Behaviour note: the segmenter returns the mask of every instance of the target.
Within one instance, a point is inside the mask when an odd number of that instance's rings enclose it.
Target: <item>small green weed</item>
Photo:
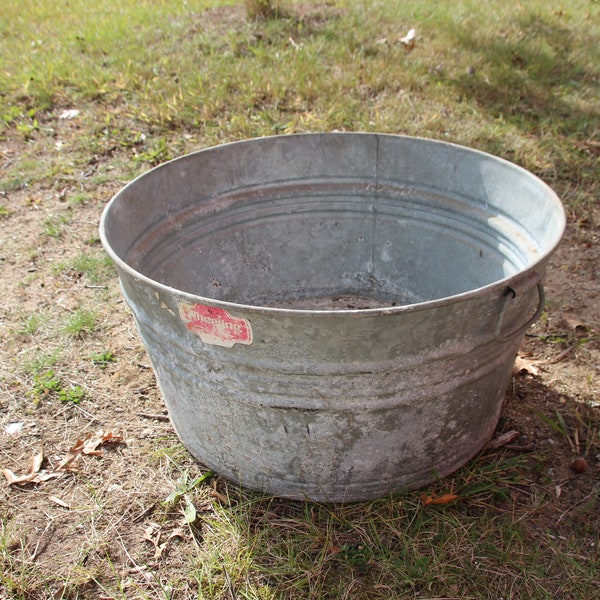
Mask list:
[[[35,394],[46,395],[54,391],[57,391],[61,389],[61,385],[53,370],[49,370],[34,377],[34,386],[33,390]]]
[[[23,136],[26,140],[30,140],[35,132],[39,131],[40,127],[37,119],[34,118],[29,121],[17,123],[17,129]]]
[[[27,393],[33,400],[36,407],[42,400],[55,397],[61,402],[65,403],[70,402],[77,404],[81,402],[85,397],[85,391],[83,387],[71,384],[67,387],[64,386],[60,378],[52,368],[48,370],[38,373],[34,375],[31,390]]]
[[[532,411],[539,419],[555,432],[561,436],[569,445],[574,455],[586,455],[594,451],[600,444],[599,434],[600,428],[595,421],[589,408],[582,404],[573,412],[568,424],[563,415],[559,410],[555,410],[555,420],[537,410]]]
[[[362,574],[368,573],[370,567],[369,563],[372,557],[372,552],[364,545],[360,543],[356,543],[354,544],[343,544],[338,555],[339,559],[340,558],[347,564],[354,567],[357,567]]]
[[[18,119],[22,116],[22,108],[16,104],[11,106],[7,107],[0,117],[2,122],[6,127],[12,124]]]
[[[18,333],[22,335],[32,336],[39,332],[40,328],[44,326],[48,321],[48,316],[42,313],[35,313],[23,318],[23,322],[22,326],[18,329]]]
[[[164,461],[175,466],[175,468],[178,468],[179,464],[185,461],[189,458],[189,454],[185,447],[178,441],[172,437],[161,437],[156,440],[157,443],[153,455],[157,460]]]
[[[116,362],[116,357],[112,351],[108,350],[104,350],[104,351],[97,353],[92,354],[91,358],[94,365],[104,370],[111,363]]]
[[[78,279],[82,276],[86,277],[90,284],[96,285],[100,284],[110,277],[114,270],[112,262],[106,253],[101,252],[97,254],[85,253],[80,254],[68,261],[60,261],[53,266],[53,271],[55,275],[64,274],[74,279]]]
[[[45,371],[52,369],[61,359],[62,351],[59,347],[50,352],[45,352],[43,351],[36,353],[24,363],[24,371],[29,374],[33,375],[37,375]]]
[[[80,386],[74,386],[72,385],[67,388],[62,388],[57,391],[57,396],[59,400],[64,403],[71,402],[77,404],[81,402],[85,397],[85,390]]]
[[[73,207],[77,207],[83,205],[88,201],[89,197],[89,195],[84,193],[78,193],[73,195],[73,196],[69,198],[69,204]]]
[[[13,213],[12,211],[5,206],[4,205],[0,205],[0,218],[6,218],[10,217]]]
[[[197,511],[190,494],[196,486],[214,476],[214,471],[207,471],[202,475],[190,481],[188,472],[186,470],[177,480],[175,490],[169,494],[165,500],[165,504],[175,505],[184,499],[185,505],[183,511],[186,522],[191,525],[196,521],[197,515]]]
[[[169,161],[172,157],[166,141],[163,137],[160,137],[151,148],[143,152],[138,153],[134,158],[138,162],[148,163],[153,166],[157,165],[163,162]]]
[[[32,389],[28,392],[36,405],[42,400],[54,393],[58,392],[63,389],[61,383],[54,370],[53,369],[34,375]]]
[[[63,328],[63,332],[73,337],[82,338],[92,333],[96,330],[97,326],[98,315],[97,311],[84,309],[78,309],[70,315],[66,323]]]
[[[49,237],[55,238],[59,238],[62,234],[64,232],[65,226],[70,220],[70,218],[64,215],[59,216],[52,216],[47,218],[44,222],[44,226],[43,233]]]

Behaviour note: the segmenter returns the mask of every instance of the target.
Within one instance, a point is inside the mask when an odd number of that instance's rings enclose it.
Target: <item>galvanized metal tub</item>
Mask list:
[[[550,256],[563,234],[566,219],[560,202],[552,190],[532,174],[499,158],[452,144],[392,135],[335,133],[282,136],[233,143],[190,154],[151,170],[122,189],[104,210],[100,230],[104,246],[116,264],[124,296],[134,314],[174,426],[184,444],[201,462],[237,483],[280,496],[329,501],[369,499],[398,490],[418,487],[451,473],[475,455],[493,435],[517,350],[525,330],[543,309],[542,279]]]

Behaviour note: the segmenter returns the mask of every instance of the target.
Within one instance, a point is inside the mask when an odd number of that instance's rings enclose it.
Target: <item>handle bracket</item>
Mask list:
[[[515,336],[523,332],[538,319],[544,309],[545,301],[545,294],[543,286],[541,282],[537,283],[538,299],[538,305],[534,314],[530,317],[526,323],[518,327],[514,330],[507,334],[502,333],[505,315],[511,300],[517,296],[517,291],[509,286],[506,291],[502,308],[499,314],[498,321],[494,332],[496,340],[502,343],[507,342]]]

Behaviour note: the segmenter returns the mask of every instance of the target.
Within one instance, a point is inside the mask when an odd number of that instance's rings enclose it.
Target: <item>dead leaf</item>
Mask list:
[[[572,330],[587,330],[586,325],[582,321],[577,318],[567,314],[562,316],[564,320]]]
[[[186,531],[182,528],[178,528],[173,530],[170,534],[168,538],[168,540],[175,539],[173,538],[185,539]]]
[[[440,496],[432,495],[428,495],[422,492],[421,498],[423,506],[432,505],[443,505],[448,504],[458,499],[459,497],[458,495],[451,493],[447,493]]]
[[[144,530],[143,538],[151,543],[154,547],[154,559],[157,560],[160,558],[167,544],[167,542],[160,543],[162,533],[159,526],[155,532],[155,527],[151,525]]]
[[[73,447],[69,449],[65,457],[56,470],[74,470],[75,463],[82,454],[87,455],[101,456],[103,451],[97,448],[104,443],[124,443],[122,435],[116,435],[111,432],[105,432],[101,430],[96,435],[92,434],[88,434],[84,439],[78,439]]]
[[[154,539],[153,535],[154,531],[154,527],[151,525],[144,529],[143,538],[144,539],[151,542],[152,543],[154,543]]]
[[[82,440],[78,439],[74,446],[69,449],[63,459],[59,464],[56,469],[56,471],[72,471],[76,470],[76,462],[80,456],[83,450],[84,443]]]
[[[28,475],[21,476],[17,476],[9,469],[3,469],[3,473],[9,485],[14,485],[14,484],[30,482],[33,478]]]
[[[50,471],[43,470],[39,472],[37,477],[32,480],[35,483],[40,483],[52,479],[60,477],[63,473],[62,472]]]
[[[23,475],[16,475],[9,469],[3,469],[3,473],[8,482],[9,485],[12,485],[26,483],[37,483],[51,479],[60,476],[60,473],[44,471],[40,471],[43,460],[43,451],[40,451],[34,455],[33,454],[28,472]]]
[[[50,479],[59,477],[65,473],[77,470],[77,462],[82,454],[87,454],[99,456],[103,452],[97,448],[102,444],[109,443],[125,443],[122,436],[107,432],[100,431],[94,436],[90,433],[84,440],[78,439],[73,447],[70,448],[63,459],[53,471],[40,470],[43,462],[43,451],[39,452],[32,457],[30,466],[28,472],[23,475],[17,475],[9,469],[3,469],[3,474],[7,480],[9,485],[28,483],[40,483]]]
[[[404,47],[408,51],[412,50],[415,46],[416,42],[416,33],[415,29],[410,29],[406,36],[402,37],[398,40]]]
[[[101,430],[96,435],[88,434],[83,443],[82,453],[84,454],[102,456],[102,451],[97,449],[99,445],[111,443],[124,443],[123,436],[114,434],[111,432],[105,432]]]
[[[162,530],[160,526],[154,523],[148,526],[144,531],[143,538],[151,543],[154,547],[154,560],[157,560],[161,558],[162,554],[168,545],[170,541],[176,538],[183,539],[185,538],[185,530],[181,528],[176,528],[169,534],[165,540],[161,542],[161,538],[164,539]]]
[[[97,449],[102,443],[102,438],[99,436],[95,436],[95,437],[90,434],[83,441],[82,454],[100,456],[102,455],[102,450]]]
[[[510,443],[520,436],[520,432],[515,430],[511,430],[495,438],[488,443],[487,449],[496,449],[504,446]]]
[[[72,508],[71,507],[68,503],[61,499],[55,496],[50,496],[49,495],[48,500],[64,508],[68,509]]]
[[[15,484],[31,482],[37,476],[43,461],[43,452],[41,451],[32,457],[29,469],[26,474],[20,476],[16,475],[9,469],[3,469],[3,473],[10,486]]]
[[[43,452],[41,449],[39,452],[35,454],[32,458],[30,469],[29,473],[35,473],[39,472],[40,469],[43,462]]]
[[[539,370],[537,365],[541,364],[541,361],[534,361],[530,360],[519,354],[516,358],[513,370],[513,374],[517,374],[525,372],[535,376],[539,375]]]

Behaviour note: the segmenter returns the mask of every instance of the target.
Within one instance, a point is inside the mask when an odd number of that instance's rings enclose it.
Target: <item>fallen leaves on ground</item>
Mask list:
[[[41,451],[32,456],[29,469],[24,475],[16,475],[9,469],[3,469],[3,473],[9,484],[10,485],[29,483],[39,483],[61,475],[61,473],[55,472],[49,472],[45,470],[41,470],[41,466],[43,462],[43,452]]]
[[[580,330],[585,331],[588,329],[584,322],[575,316],[568,314],[563,315],[564,320],[570,328],[574,331]]]
[[[538,366],[543,362],[541,361],[531,360],[520,354],[516,357],[513,372],[514,374],[518,374],[524,372],[528,373],[534,376],[539,376],[539,370]]]
[[[507,445],[512,442],[520,436],[520,432],[515,430],[511,430],[502,434],[498,436],[492,440],[487,444],[486,449],[497,449]]]
[[[102,451],[96,449],[103,444],[125,444],[123,436],[109,432],[99,431],[96,435],[90,434],[83,440],[84,443],[82,453],[87,454],[101,455]]]
[[[402,37],[398,40],[407,51],[410,51],[414,49],[416,42],[416,33],[415,29],[410,29],[406,36]]]
[[[101,456],[103,451],[98,447],[104,444],[112,443],[125,444],[123,437],[110,432],[99,431],[97,434],[90,433],[82,439],[78,439],[76,442],[67,452],[56,468],[49,470],[41,469],[44,458],[42,449],[32,457],[28,471],[25,474],[17,475],[9,469],[3,469],[3,474],[7,480],[9,485],[23,484],[28,483],[40,483],[53,478],[57,478],[68,472],[72,472],[76,470],[76,464],[82,454]]]
[[[57,505],[67,509],[70,509],[71,507],[67,502],[55,496],[49,496],[48,499],[50,501]]]
[[[428,495],[422,492],[421,497],[423,506],[432,505],[444,505],[453,502],[459,498],[459,496],[455,494],[451,493],[447,493],[440,496],[434,495]]]
[[[184,527],[177,527],[167,535],[162,531],[161,526],[155,523],[151,523],[144,531],[143,538],[151,543],[154,547],[154,560],[160,559],[163,552],[166,548],[171,540],[175,538],[185,539],[186,531]]]

